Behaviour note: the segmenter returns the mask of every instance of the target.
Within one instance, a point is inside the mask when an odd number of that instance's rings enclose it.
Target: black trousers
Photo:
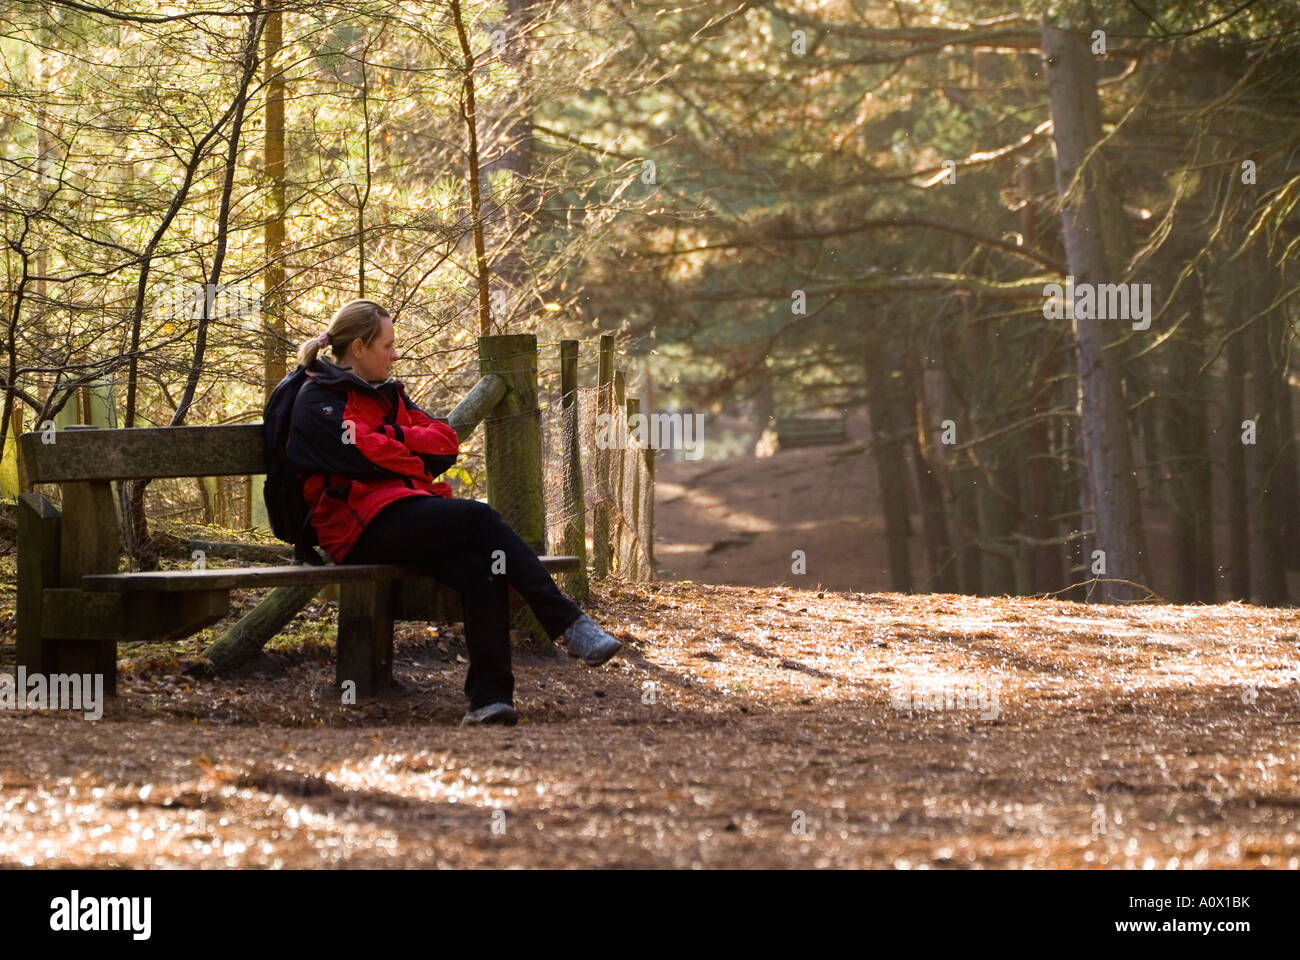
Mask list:
[[[560,591],[533,551],[492,507],[478,501],[430,496],[409,496],[388,504],[374,517],[342,562],[346,564],[373,563],[409,564],[426,568],[442,583],[460,590],[470,664],[464,688],[473,710],[498,700],[513,704],[514,679],[511,666],[507,583],[518,591],[552,639],[559,638],[583,611]]]

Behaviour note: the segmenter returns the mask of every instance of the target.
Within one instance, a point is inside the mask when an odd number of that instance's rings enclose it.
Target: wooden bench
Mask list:
[[[841,414],[830,415],[801,415],[778,418],[776,426],[778,444],[780,448],[785,449],[815,445],[842,444],[847,441],[845,417]]]
[[[62,491],[62,513],[40,492],[21,493],[18,506],[17,663],[31,673],[101,673],[107,693],[116,694],[116,649],[119,641],[176,641],[230,615],[230,590],[335,583],[340,584],[336,674],[339,685],[352,680],[358,696],[373,696],[392,688],[393,625],[397,620],[446,621],[460,619],[456,591],[443,587],[424,570],[396,565],[296,565],[119,573],[121,540],[111,481],[183,477],[265,475],[261,424],[251,425],[117,429],[64,427],[49,435],[34,431],[20,436],[28,484],[58,483]],[[578,570],[580,558],[548,556],[541,561],[553,573]],[[512,606],[522,603],[512,590]]]

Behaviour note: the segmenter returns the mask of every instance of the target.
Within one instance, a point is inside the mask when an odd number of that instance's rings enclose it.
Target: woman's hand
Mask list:
[[[456,455],[459,451],[459,437],[455,430],[447,423],[434,419],[410,400],[402,388],[399,394],[408,423],[401,428],[405,436],[404,441],[413,452],[421,454]]]

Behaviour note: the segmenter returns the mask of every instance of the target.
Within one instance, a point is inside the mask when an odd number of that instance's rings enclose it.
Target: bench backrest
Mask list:
[[[34,431],[21,434],[20,440],[28,484],[189,477],[258,475],[266,472],[263,444],[263,425],[259,424],[113,429],[78,426],[62,427],[48,432]]]
[[[262,423],[240,425],[113,429],[77,425],[21,434],[19,441],[28,484],[159,478],[262,475],[266,473]],[[446,419],[463,441],[507,394],[507,379],[492,372],[482,377]],[[521,353],[507,341],[508,355],[527,361],[527,351]],[[535,359],[531,368],[535,382]]]

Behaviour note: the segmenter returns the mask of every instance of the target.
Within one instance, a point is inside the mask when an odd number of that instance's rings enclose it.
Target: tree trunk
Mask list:
[[[1229,528],[1229,599],[1249,601],[1251,581],[1249,515],[1246,476],[1246,458],[1248,447],[1243,443],[1241,423],[1245,420],[1246,334],[1240,333],[1229,338],[1225,347],[1226,363],[1225,404],[1223,450],[1226,465],[1227,513]]]
[[[1050,423],[1044,419],[1029,425],[1025,443],[1027,532],[1034,541],[1029,550],[1032,590],[1036,593],[1049,593],[1063,589],[1069,582],[1065,572],[1059,525],[1054,519],[1059,498],[1059,467],[1051,449]],[[1048,402],[1051,395],[1048,391],[1044,395]],[[1048,373],[1056,375],[1053,366]],[[1031,408],[1034,412],[1043,403]]]
[[[524,256],[527,240],[527,222],[533,215],[537,197],[531,183],[533,148],[532,61],[529,36],[535,0],[506,0],[505,16],[496,29],[504,31],[505,42],[501,49],[501,59],[508,68],[508,80],[500,98],[481,106],[481,112],[489,117],[480,128],[504,130],[503,142],[495,159],[484,164],[479,179],[484,222],[497,224],[490,246],[497,252],[493,264],[493,276],[506,290],[511,310],[521,301],[520,292],[529,280],[528,265]],[[503,169],[514,175],[506,190],[518,190],[518,195],[504,207],[492,189],[492,173]],[[497,144],[484,144],[482,151],[486,156]]]
[[[1284,350],[1279,375],[1273,379],[1278,393],[1276,401],[1282,449],[1279,453],[1278,474],[1278,496],[1281,509],[1281,548],[1286,569],[1291,570],[1300,569],[1300,459],[1297,445],[1292,391],[1288,366],[1289,352]]]
[[[285,305],[287,298],[284,258],[286,250],[285,102],[286,86],[279,57],[282,46],[282,12],[278,9],[268,11],[264,33],[264,78],[267,88],[263,146],[265,173],[268,185],[263,242],[266,267],[263,273],[262,306],[263,323],[262,342],[264,384],[263,403],[267,402],[274,389],[287,373],[286,351]],[[254,501],[265,479],[264,475],[246,477],[246,523],[251,528],[259,518],[264,527],[269,524],[263,509]]]
[[[450,0],[450,7],[462,54],[464,100],[461,106],[461,117],[465,127],[468,168],[467,180],[471,212],[472,239],[475,252],[475,271],[478,295],[480,334],[486,336],[491,333],[490,280],[485,244],[481,204],[480,177],[480,161],[477,128],[477,116],[475,96],[475,58],[470,45],[459,0]]]
[[[925,549],[929,574],[927,585],[929,591],[952,593],[958,590],[957,568],[949,534],[942,486],[938,480],[939,458],[934,452],[931,432],[935,429],[926,399],[924,378],[917,358],[910,354],[905,361],[905,388],[915,414],[909,434],[908,447],[912,456],[922,522]]]
[[[216,520],[212,498],[209,494],[208,478],[196,476],[195,480],[200,499],[202,522],[206,524],[214,524]]]
[[[979,595],[983,592],[983,552],[981,544],[979,505],[982,484],[979,466],[971,450],[961,450],[946,463],[948,494],[947,512],[957,566],[958,589],[964,594]],[[975,322],[969,298],[958,298],[959,322],[942,334],[945,380],[942,420],[951,419],[958,432],[954,439],[969,438],[975,435],[976,427],[970,401],[957,385],[971,383],[970,359],[981,355],[979,331],[982,325]],[[951,256],[958,261],[964,256],[963,246],[954,243]]]
[[[953,496],[950,514],[957,558],[959,589],[963,594],[978,595],[984,594],[983,569],[983,552],[980,545],[979,497],[980,493],[979,469],[965,456],[961,456],[954,463],[949,473]]]
[[[1023,512],[1027,534],[1034,541],[1027,550],[1030,569],[1030,589],[1036,593],[1049,593],[1063,589],[1069,583],[1060,536],[1060,524],[1054,519],[1060,497],[1061,470],[1052,450],[1052,421],[1041,419],[1029,424],[1025,439],[1025,483],[1023,493]],[[1028,413],[1038,414],[1054,405],[1057,378],[1060,373],[1060,341],[1050,336],[1047,351],[1037,369],[1029,396]],[[1030,249],[1037,249],[1039,244],[1035,206],[1034,164],[1027,163],[1021,167],[1019,179],[1020,198],[1023,203],[1021,222],[1025,242]]]
[[[1014,545],[1014,534],[1018,526],[1012,505],[1018,497],[1015,472],[995,461],[985,463],[982,470],[980,503],[983,580],[983,594],[991,596],[1015,595],[1017,591]],[[1007,458],[1006,451],[999,455]]]
[[[1282,454],[1285,444],[1278,380],[1285,374],[1286,319],[1284,309],[1272,305],[1279,286],[1263,248],[1259,242],[1252,248],[1245,274],[1252,279],[1245,301],[1249,317],[1262,312],[1246,330],[1250,367],[1248,382],[1250,401],[1248,418],[1255,419],[1255,445],[1246,445],[1246,472],[1250,519],[1251,600],[1255,603],[1272,606],[1287,603],[1286,567],[1283,532],[1284,508],[1279,498],[1282,490]]]
[[[1077,319],[1073,322],[1079,365],[1079,397],[1084,453],[1098,548],[1104,552],[1106,572],[1093,598],[1114,603],[1135,596],[1133,588],[1119,581],[1150,584],[1148,559],[1130,440],[1126,405],[1121,386],[1118,354],[1105,348],[1122,334],[1125,321]],[[1044,22],[1042,34],[1053,126],[1057,190],[1062,200],[1062,224],[1068,263],[1077,285],[1120,282],[1114,245],[1118,217],[1112,212],[1117,202],[1110,194],[1100,152],[1090,155],[1102,137],[1095,61],[1082,35],[1061,30]]]
[[[225,672],[245,662],[255,655],[293,619],[321,590],[321,585],[276,587],[250,611],[207,648],[203,655],[218,672]]]
[[[265,328],[263,343],[264,404],[287,372],[284,340],[285,332],[286,274],[284,260],[286,237],[285,114],[284,110],[286,87],[278,57],[282,46],[282,13],[277,9],[268,13],[264,36],[265,77],[267,92],[264,140],[264,161],[269,190],[263,239],[266,268],[263,274],[263,313]]]
[[[1209,448],[1207,394],[1200,368],[1203,362],[1204,325],[1202,291],[1194,278],[1185,282],[1187,293],[1179,297],[1187,309],[1177,333],[1168,345],[1169,387],[1163,404],[1169,479],[1167,487],[1172,527],[1172,597],[1177,602],[1214,602],[1215,595],[1211,487],[1212,456]]]
[[[864,354],[868,409],[873,439],[872,447],[877,466],[882,515],[884,524],[892,591],[903,593],[913,592],[913,584],[907,536],[904,454],[902,439],[902,415],[901,377],[895,378],[891,366],[884,357],[878,343],[867,344]]]
[[[775,408],[773,386],[770,372],[765,362],[760,362],[755,366],[757,383],[754,394],[755,430],[751,453],[756,452],[761,438],[771,422]]]
[[[1062,526],[1069,532],[1065,552],[1067,579],[1071,585],[1063,597],[1074,602],[1086,602],[1090,593],[1084,583],[1090,576],[1089,569],[1092,539],[1086,532],[1091,521],[1089,509],[1086,472],[1083,467],[1083,458],[1081,432],[1075,419],[1062,423],[1062,437],[1059,443],[1065,463],[1059,490],[1058,513],[1069,518]],[[1077,398],[1076,382],[1063,381],[1059,388],[1058,398],[1063,404]]]

